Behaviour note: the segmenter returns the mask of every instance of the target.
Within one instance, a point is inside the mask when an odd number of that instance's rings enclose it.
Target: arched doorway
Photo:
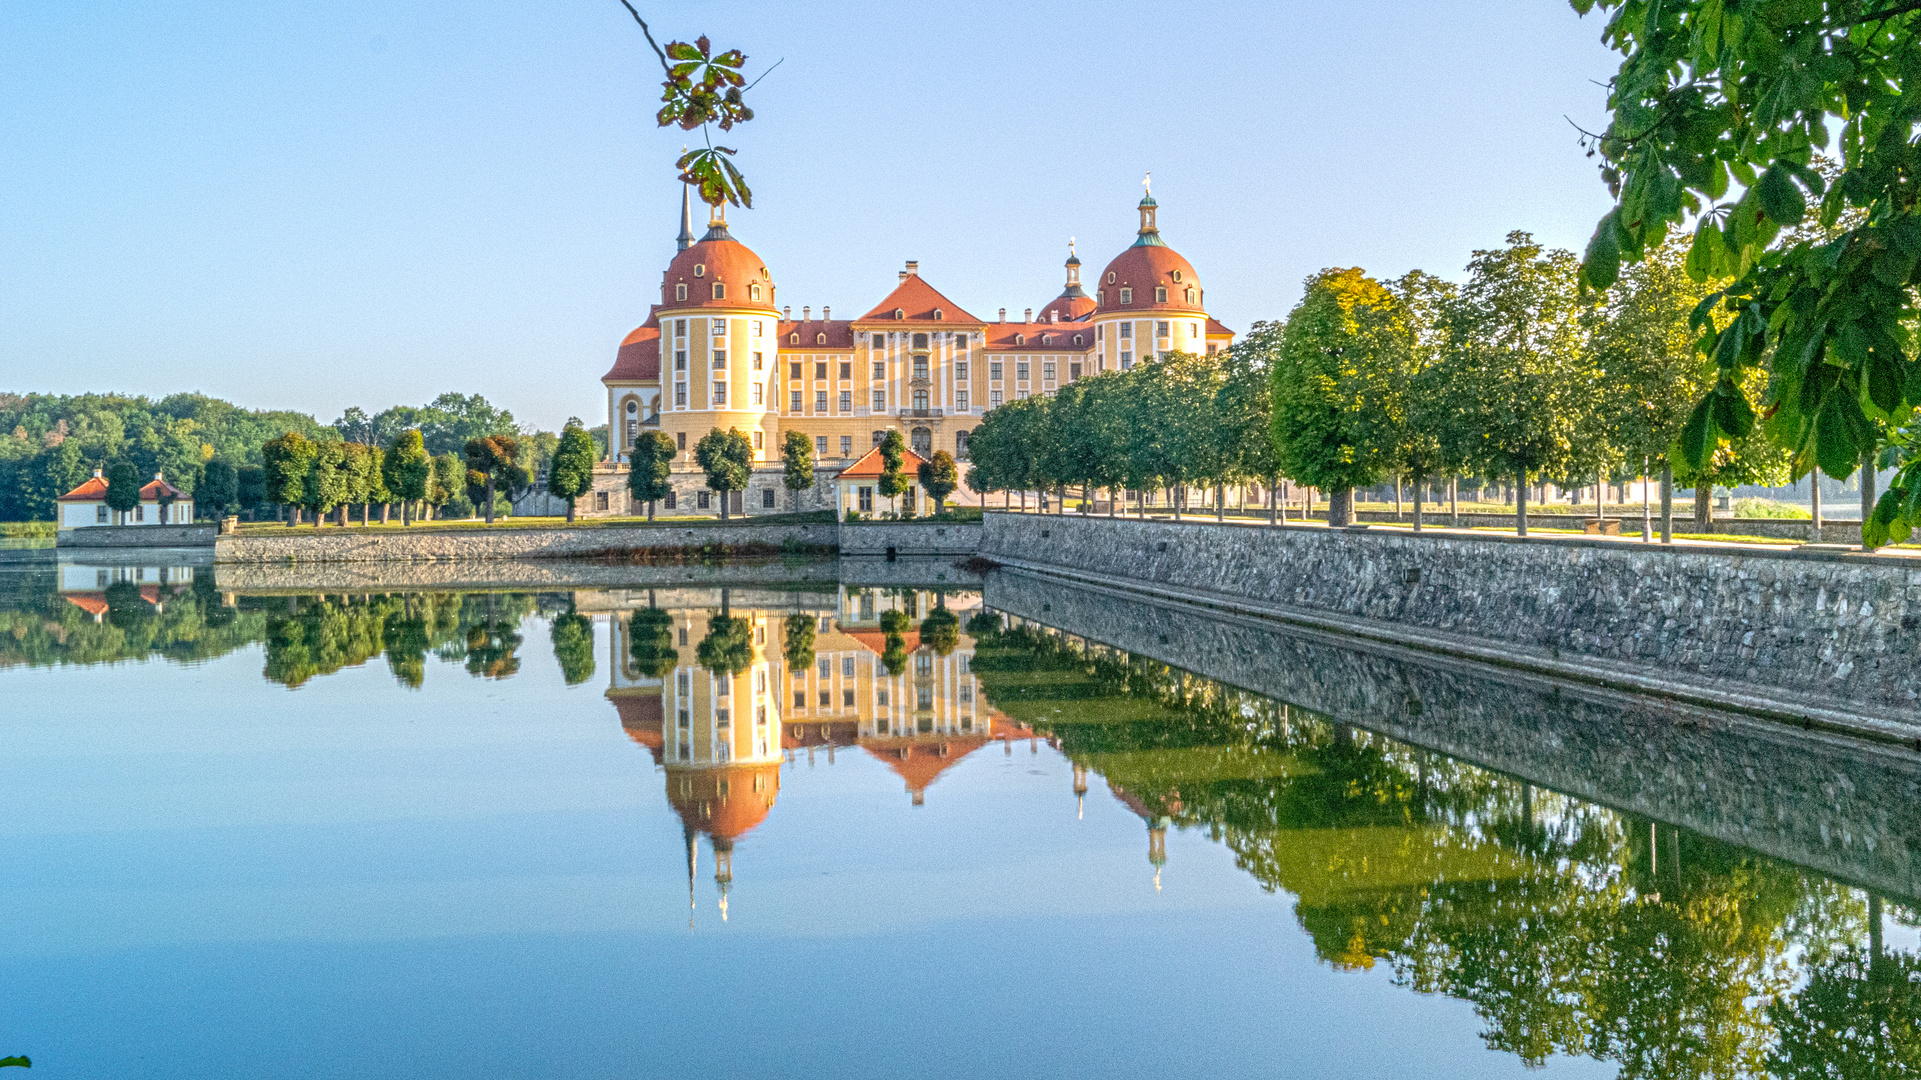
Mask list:
[[[911,433],[911,447],[918,454],[925,456],[932,452],[932,441],[930,428],[925,427],[915,427]]]

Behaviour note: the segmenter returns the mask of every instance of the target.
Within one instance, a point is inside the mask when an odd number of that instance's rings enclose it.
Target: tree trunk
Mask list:
[[[655,514],[656,500],[647,500],[647,522],[652,523],[655,519]]]
[[[1527,504],[1526,476],[1522,473],[1515,488],[1517,512],[1516,513],[1517,535],[1524,537],[1528,535],[1527,530],[1527,516],[1526,512]]]
[[[569,524],[575,523],[575,497],[570,496],[567,501],[567,515],[566,519]]]
[[[1394,478],[1394,494],[1395,518],[1397,522],[1402,518],[1402,477],[1397,473]]]
[[[402,500],[401,506],[403,527],[412,525],[413,509],[413,500]]]
[[[1417,477],[1413,489],[1413,531],[1418,532],[1423,531],[1423,511],[1425,491],[1424,478]]]
[[[1821,503],[1820,476],[1818,469],[1810,472],[1811,494],[1812,540],[1818,543],[1822,538],[1823,513]]]
[[[1449,504],[1450,527],[1459,527],[1458,512],[1458,495],[1457,490],[1458,478],[1450,477],[1448,490]]]
[[[1641,478],[1643,501],[1643,521],[1642,538],[1644,542],[1651,542],[1652,536],[1651,501],[1648,497],[1648,486],[1651,461],[1644,456],[1643,474]]]
[[[1664,461],[1661,477],[1661,543],[1672,544],[1673,520],[1673,480],[1671,463]]]
[[[491,473],[486,480],[485,489],[486,504],[485,509],[485,520],[490,526],[494,520],[495,481]]]
[[[1874,452],[1871,450],[1863,456],[1860,487],[1861,493],[1861,518],[1865,535],[1866,524],[1872,516],[1875,505],[1877,478],[1874,467]]]
[[[1270,477],[1268,488],[1268,498],[1269,520],[1270,525],[1278,524],[1284,517],[1284,512],[1281,506],[1280,483]]]
[[[1701,527],[1703,532],[1713,532],[1712,495],[1712,485],[1704,481],[1697,481],[1694,498],[1694,522]]]
[[[1344,486],[1329,493],[1329,502],[1328,523],[1330,528],[1343,527],[1353,522],[1353,508],[1354,488]]]
[[[1223,484],[1217,483],[1215,488],[1216,516],[1217,521],[1224,521],[1225,511],[1225,488]]]
[[[1184,488],[1169,488],[1170,500],[1170,506],[1172,510],[1174,520],[1180,521],[1184,499]]]
[[[381,522],[384,526],[390,523],[390,517],[393,503],[389,502],[382,502],[382,518]]]

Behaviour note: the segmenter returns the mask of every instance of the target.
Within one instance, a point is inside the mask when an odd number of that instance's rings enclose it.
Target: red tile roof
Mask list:
[[[1216,319],[1211,316],[1207,319],[1206,337],[1231,336],[1235,333],[1225,326]]]
[[[1094,331],[1091,325],[1079,323],[991,323],[986,327],[986,348],[996,351],[1033,351],[1084,352],[1093,347]],[[1016,336],[1024,338],[1024,342],[1016,343]],[[1078,344],[1074,340],[1077,335],[1082,339]]]
[[[771,277],[759,256],[726,233],[725,226],[709,229],[707,236],[676,256],[663,277],[661,307],[670,309],[711,308],[775,310],[773,300],[774,289]],[[717,283],[725,285],[725,297],[718,299],[713,298],[712,287]],[[676,300],[675,286],[687,285],[688,299]],[[757,284],[762,292],[759,299],[752,298],[752,290]]]
[[[842,628],[843,633],[877,655],[884,654],[886,646],[886,633],[878,629],[850,629]],[[909,630],[902,634],[905,652],[911,654],[918,650],[920,643],[919,630]]]
[[[916,273],[910,273],[900,283],[880,304],[855,322],[864,323],[876,321],[936,323],[940,325],[965,324],[980,324],[982,320],[977,319],[929,285]],[[902,321],[894,319],[896,310],[904,312]],[[942,318],[936,319],[935,312],[941,312]]]
[[[87,592],[67,594],[63,597],[70,603],[97,618],[108,612],[109,606],[101,592]]]
[[[884,473],[880,447],[876,446],[837,475],[837,479],[856,479],[877,478]],[[902,450],[903,462],[901,472],[911,478],[916,476],[920,464],[927,460],[910,449]]]
[[[850,350],[854,348],[855,338],[852,320],[795,320],[781,322],[778,329],[779,337],[779,349],[804,351],[823,348],[839,350]],[[798,344],[791,341],[794,334],[799,334]],[[825,345],[819,343],[819,337],[825,333]]]
[[[658,305],[655,305],[647,321],[628,335],[621,343],[614,366],[602,377],[602,382],[639,382],[658,381],[660,373],[660,325],[657,317]]]
[[[985,736],[944,734],[899,738],[871,738],[862,740],[861,746],[903,779],[909,792],[918,796],[936,781],[944,771],[972,752],[986,745],[989,740]]]
[[[1190,263],[1171,248],[1157,245],[1136,245],[1126,249],[1112,260],[1095,284],[1099,310],[1108,313],[1159,312],[1195,312],[1201,310],[1204,299],[1198,278]],[[1168,301],[1156,303],[1154,290],[1157,285],[1168,288]],[[1131,302],[1125,305],[1120,303],[1122,286],[1132,288]],[[1188,304],[1184,295],[1189,287],[1195,290],[1195,301]]]
[[[1042,309],[1039,314],[1039,321],[1047,322],[1051,312],[1058,311],[1062,322],[1082,319],[1098,308],[1095,300],[1084,292],[1077,296],[1065,293],[1057,297]]]
[[[60,497],[55,501],[104,501],[108,485],[100,476],[93,476],[71,491]]]
[[[142,501],[157,501],[163,496],[174,499],[191,499],[190,495],[167,482],[157,474],[155,479],[149,482],[140,489],[139,494]]]

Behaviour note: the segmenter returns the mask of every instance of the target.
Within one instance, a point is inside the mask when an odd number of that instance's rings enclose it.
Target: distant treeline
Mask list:
[[[228,464],[241,479],[240,495],[265,499],[257,479],[264,444],[291,432],[315,442],[353,442],[385,447],[401,431],[418,428],[430,456],[459,455],[470,439],[495,435],[515,435],[524,447],[523,463],[536,475],[551,455],[557,435],[521,428],[508,410],[497,408],[480,395],[445,393],[424,407],[395,406],[371,415],[354,406],[329,426],[306,413],[283,410],[250,410],[200,394],[174,394],[159,400],[120,394],[51,395],[0,393],[0,521],[51,520],[56,498],[82,483],[94,470],[128,462],[143,481],[158,472],[189,494],[200,489],[211,463]],[[242,497],[242,509],[264,510],[264,504]],[[604,452],[604,428],[594,432]]]

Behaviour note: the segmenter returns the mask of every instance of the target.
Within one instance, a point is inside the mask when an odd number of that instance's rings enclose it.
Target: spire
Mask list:
[[[683,251],[692,246],[695,241],[692,223],[691,203],[689,185],[683,184],[681,219],[680,230],[677,239],[677,250]]]
[[[687,847],[687,866],[688,870],[690,914],[689,925],[690,932],[694,929],[694,919],[693,912],[696,906],[695,894],[697,865],[697,835],[692,828],[683,826]]]
[[[1138,205],[1140,225],[1134,246],[1166,246],[1159,235],[1156,221],[1157,203],[1152,196],[1149,184],[1151,172],[1143,182],[1146,193]]]
[[[1081,287],[1079,277],[1081,264],[1075,252],[1075,241],[1071,237],[1069,245],[1070,251],[1069,256],[1065,264],[1066,272],[1066,279],[1064,295],[1070,297],[1080,297],[1085,295]]]

